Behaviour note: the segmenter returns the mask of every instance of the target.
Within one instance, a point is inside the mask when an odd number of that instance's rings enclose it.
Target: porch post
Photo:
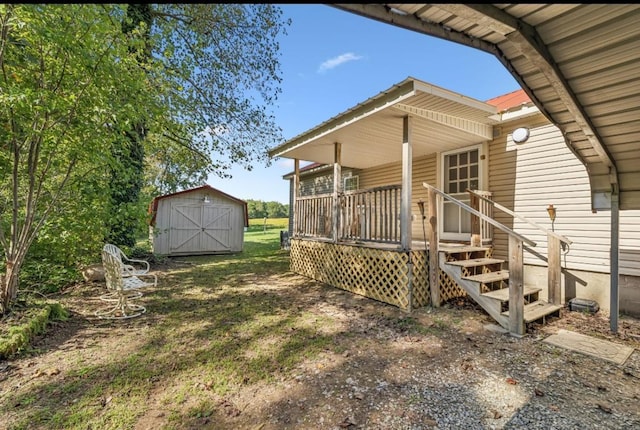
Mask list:
[[[402,157],[402,188],[401,201],[400,220],[401,246],[403,250],[411,250],[411,218],[412,178],[412,157],[411,134],[411,119],[408,115],[403,118],[403,134]]]
[[[297,202],[299,195],[300,178],[299,159],[295,158],[294,161],[294,167],[293,190],[293,196],[292,201],[293,207],[289,209],[293,212],[293,229],[292,236],[297,237],[299,232],[298,225],[300,215],[297,210]]]
[[[333,189],[333,204],[332,223],[333,227],[332,238],[334,243],[337,243],[340,236],[339,231],[340,228],[339,223],[340,203],[339,198],[342,188],[341,161],[341,143],[335,141],[334,146],[334,166]]]

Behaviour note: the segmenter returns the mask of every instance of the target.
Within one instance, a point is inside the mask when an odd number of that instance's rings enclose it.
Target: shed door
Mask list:
[[[208,205],[171,205],[170,252],[175,253],[206,252],[213,252],[230,251],[231,247],[230,243],[231,219],[233,210],[232,206]]]

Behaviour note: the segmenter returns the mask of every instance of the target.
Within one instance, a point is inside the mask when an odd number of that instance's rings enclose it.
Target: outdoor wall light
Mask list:
[[[554,222],[556,218],[556,208],[551,204],[547,207],[547,211],[550,219],[552,223],[552,231],[554,231]]]
[[[529,128],[525,127],[521,127],[516,129],[515,129],[512,134],[513,141],[518,144],[523,143],[527,141],[530,135],[530,131]]]
[[[203,202],[206,203],[210,203],[210,201],[209,196],[205,195],[203,199]]]

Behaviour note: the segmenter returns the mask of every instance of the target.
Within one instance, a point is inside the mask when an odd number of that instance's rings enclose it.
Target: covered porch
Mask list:
[[[431,198],[422,182],[428,181],[466,202],[471,203],[467,189],[481,189],[487,178],[487,160],[483,145],[493,138],[493,125],[498,123],[494,106],[412,78],[407,79],[270,151],[270,156],[294,159],[292,185],[291,270],[346,290],[392,304],[408,310],[466,294],[448,276],[437,269],[437,251],[430,264],[429,243],[437,243],[435,250],[454,247],[472,249],[491,244],[491,227],[485,222],[471,222],[471,217],[440,199]],[[300,189],[306,169],[300,167],[300,160],[311,161],[324,168],[325,186],[320,190]],[[343,175],[346,169],[359,172],[360,180],[349,181],[355,177]],[[491,207],[476,199],[477,209],[489,212]],[[490,256],[490,245],[475,250],[485,256]],[[452,222],[435,224],[439,213]],[[476,239],[474,248],[470,248],[472,233]],[[445,154],[464,154],[453,158]]]

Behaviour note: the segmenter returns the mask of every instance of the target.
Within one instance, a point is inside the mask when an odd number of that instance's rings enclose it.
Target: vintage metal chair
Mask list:
[[[100,297],[105,301],[116,302],[114,306],[104,309],[98,310],[95,314],[100,318],[119,319],[132,318],[141,315],[146,312],[146,307],[128,302],[141,295],[140,288],[157,286],[157,275],[150,273],[138,273],[126,267],[121,258],[121,254],[113,252],[113,246],[109,246],[105,245],[102,252],[102,260],[105,273],[105,277],[107,288],[110,292]]]
[[[132,275],[140,275],[148,273],[150,269],[150,265],[148,261],[128,258],[125,254],[120,248],[115,245],[111,244],[105,244],[102,251],[106,251],[110,253],[120,260],[123,264],[124,270]]]
[[[125,277],[130,278],[125,284],[125,291],[129,299],[142,297],[142,292],[138,289],[149,285],[151,283],[140,280],[137,276],[147,275],[150,269],[150,265],[147,261],[143,260],[129,258],[120,248],[115,245],[109,243],[104,245],[103,252],[107,252],[120,262],[122,273]],[[118,301],[117,295],[113,290],[99,297],[104,301]],[[157,286],[157,278],[152,274],[154,280],[152,286]]]

